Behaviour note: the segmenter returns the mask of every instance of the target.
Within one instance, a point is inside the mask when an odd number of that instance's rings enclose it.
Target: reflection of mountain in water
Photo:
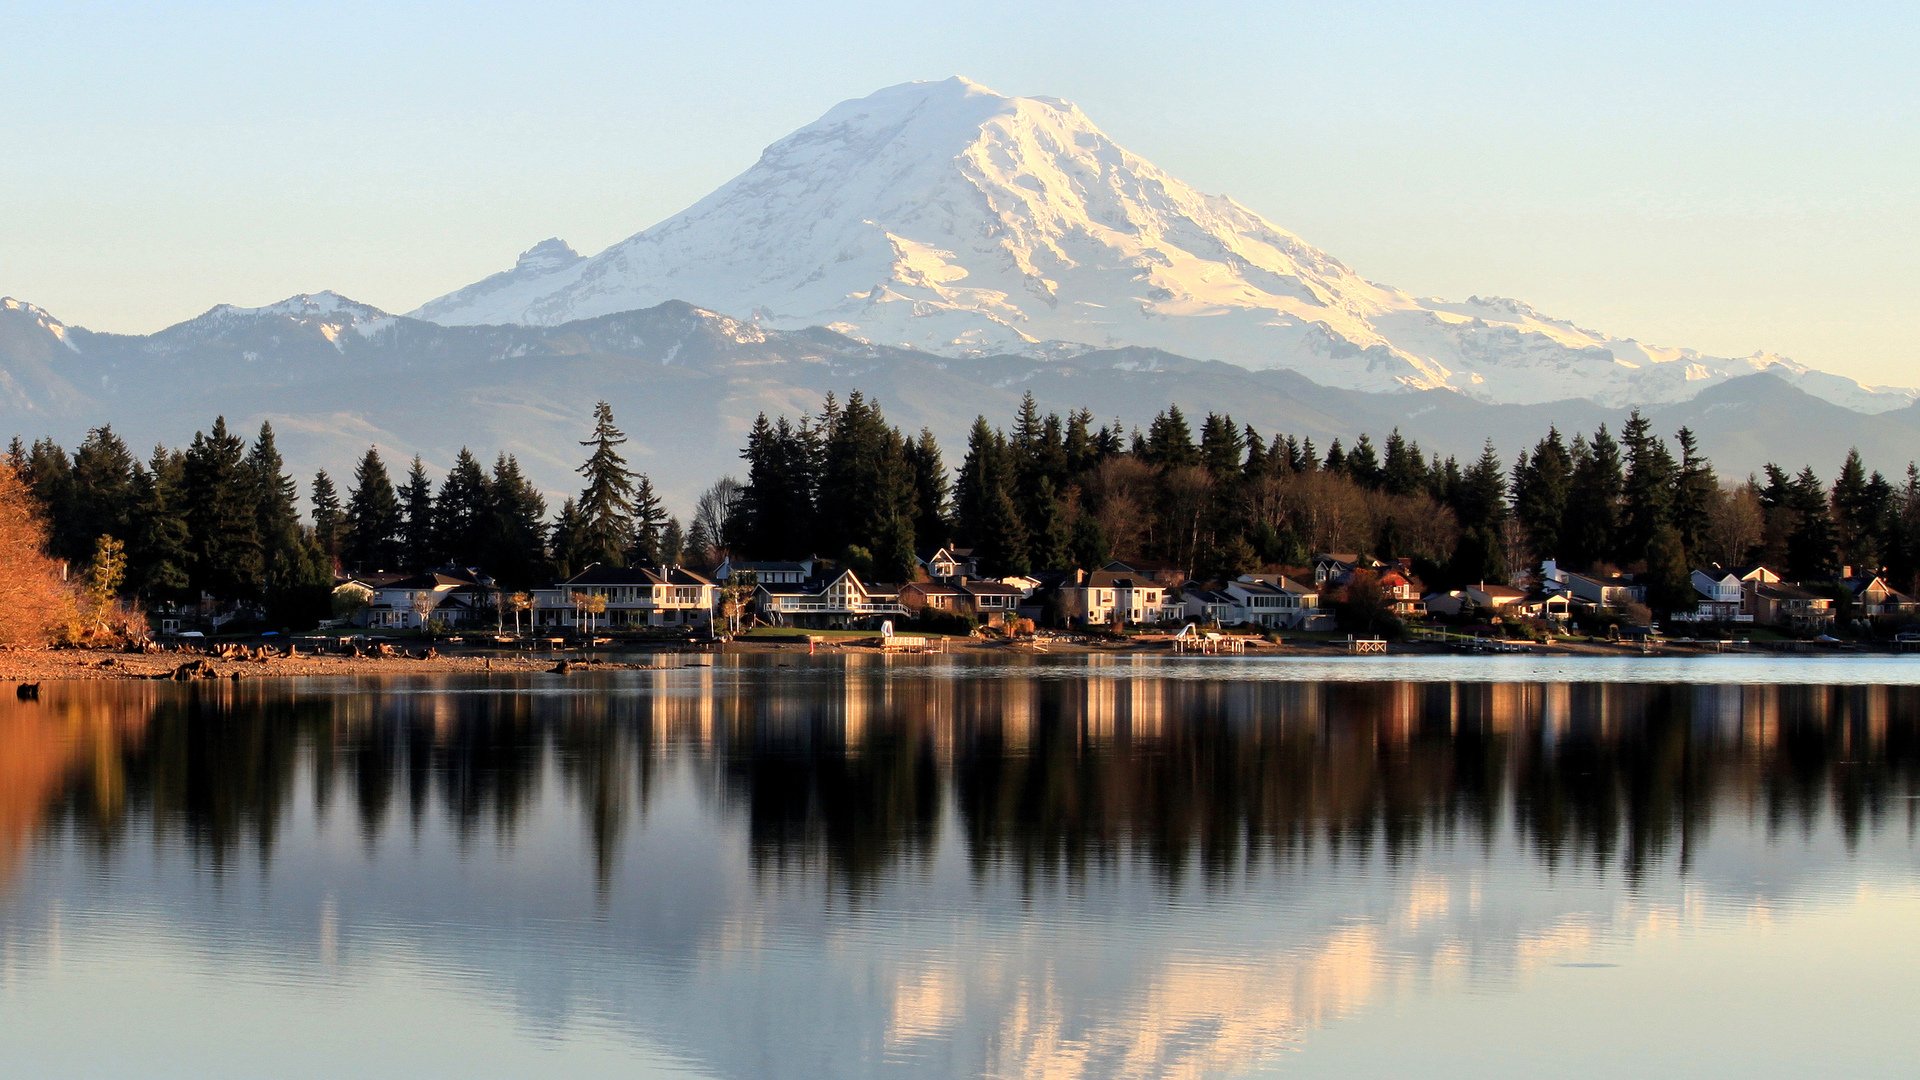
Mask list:
[[[927,668],[771,669],[746,665],[617,676],[601,694],[582,683],[408,681],[324,694],[282,685],[52,687],[39,707],[0,702],[0,763],[37,781],[0,786],[0,870],[13,873],[12,898],[0,892],[0,939],[17,942],[64,885],[18,865],[27,844],[156,868],[126,891],[161,890],[170,919],[210,942],[273,940],[290,957],[327,953],[343,962],[402,944],[507,996],[528,1022],[548,1030],[581,1013],[660,1039],[726,1075],[756,1074],[772,1040],[793,1048],[793,1070],[888,1058],[953,1071],[1032,1072],[1063,1061],[1088,1074],[1244,1066],[1325,1019],[1359,1009],[1405,976],[1500,978],[1573,947],[1715,899],[1737,905],[1799,896],[1876,845],[1910,858],[1920,777],[1920,688],[1602,684],[1298,683],[1140,677],[943,677]],[[208,890],[249,901],[207,906]],[[762,1039],[716,1038],[715,1024]]]

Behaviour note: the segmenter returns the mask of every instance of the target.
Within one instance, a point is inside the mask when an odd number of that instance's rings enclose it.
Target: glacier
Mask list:
[[[1531,404],[1581,397],[1611,406],[1678,402],[1727,380],[1764,371],[1850,410],[1879,413],[1913,404],[1915,390],[1863,385],[1771,353],[1719,358],[1588,330],[1509,298],[1424,298],[1366,279],[1338,259],[1228,197],[1204,194],[1115,143],[1075,105],[1057,98],[1005,96],[968,79],[897,85],[843,104],[768,147],[754,165],[692,206],[588,258],[554,238],[525,251],[513,268],[428,302],[409,314],[440,325],[556,325],[680,300],[778,331],[822,326],[864,342],[958,357],[1013,354],[1058,358],[1089,349],[1143,347],[1260,370],[1289,368],[1325,385],[1372,392],[1447,389],[1488,403]]]

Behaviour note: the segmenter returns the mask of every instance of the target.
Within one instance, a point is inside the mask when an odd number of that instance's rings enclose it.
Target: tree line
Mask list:
[[[1741,481],[1723,483],[1687,428],[1667,442],[1636,410],[1615,437],[1605,424],[1569,439],[1553,428],[1508,464],[1489,439],[1474,461],[1430,455],[1395,429],[1379,445],[1367,434],[1326,447],[1210,412],[1195,429],[1177,404],[1160,411],[1144,430],[1097,422],[1088,410],[1044,414],[1029,393],[1004,427],[976,418],[958,468],[950,471],[932,431],[904,432],[857,389],[841,401],[829,393],[818,414],[755,418],[741,450],[746,478],[721,477],[702,493],[686,530],[623,455],[626,436],[602,401],[583,447],[582,488],[553,514],[512,454],[497,453],[490,468],[464,447],[437,484],[417,455],[397,483],[376,448],[362,455],[344,495],[324,469],[309,481],[307,517],[267,423],[249,443],[218,419],[182,450],[159,445],[141,461],[107,425],[94,429],[71,454],[49,439],[11,443],[6,456],[46,514],[49,554],[82,568],[98,561],[102,536],[120,544],[119,592],[148,602],[199,596],[314,608],[339,574],[480,566],[505,588],[525,589],[592,565],[712,565],[729,555],[760,560],[822,555],[881,580],[911,580],[920,555],[950,541],[973,549],[989,575],[1101,565],[1113,558],[1159,563],[1202,578],[1305,564],[1315,551],[1410,559],[1429,586],[1506,581],[1546,557],[1576,569],[1625,569],[1648,574],[1656,604],[1689,604],[1692,566],[1766,561],[1794,580],[1833,580],[1844,567],[1888,570],[1896,586],[1911,590],[1920,571],[1920,474],[1911,463],[1897,485],[1850,453],[1829,486],[1808,466],[1793,474],[1774,464]]]

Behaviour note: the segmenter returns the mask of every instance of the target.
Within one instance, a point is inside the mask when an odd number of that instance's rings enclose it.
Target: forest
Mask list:
[[[249,441],[219,419],[180,448],[158,446],[141,459],[107,425],[92,430],[71,453],[50,439],[12,441],[5,455],[43,529],[45,553],[85,575],[111,559],[109,592],[139,605],[204,595],[258,605],[276,622],[324,613],[326,593],[342,574],[479,566],[506,588],[526,588],[565,578],[592,563],[712,566],[729,555],[751,559],[824,557],[879,581],[915,577],[918,555],[950,542],[973,548],[988,575],[1099,566],[1112,559],[1157,562],[1203,579],[1302,565],[1320,551],[1409,559],[1428,587],[1514,580],[1548,557],[1569,566],[1645,573],[1655,609],[1690,603],[1690,568],[1763,562],[1798,582],[1835,581],[1847,569],[1884,569],[1894,587],[1912,591],[1920,564],[1920,474],[1910,462],[1897,484],[1850,453],[1829,484],[1808,464],[1730,480],[1717,475],[1686,428],[1666,439],[1635,411],[1617,432],[1545,433],[1509,460],[1489,440],[1475,461],[1437,457],[1392,430],[1379,444],[1366,432],[1326,447],[1210,412],[1195,427],[1175,404],[1160,411],[1144,430],[1096,420],[1087,410],[1043,414],[1029,394],[1004,427],[976,418],[957,468],[949,469],[935,435],[890,426],[879,405],[856,390],[803,417],[756,417],[741,449],[743,477],[719,477],[702,492],[685,528],[623,456],[626,438],[607,403],[596,404],[582,448],[581,489],[553,511],[510,453],[495,453],[490,466],[465,448],[437,479],[416,454],[396,480],[377,448],[368,448],[344,488],[323,469],[307,481],[304,503],[265,423]]]

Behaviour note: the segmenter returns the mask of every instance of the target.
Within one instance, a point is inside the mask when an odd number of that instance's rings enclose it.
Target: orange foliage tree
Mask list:
[[[74,595],[65,582],[59,565],[45,553],[47,530],[42,509],[11,464],[0,462],[0,647],[45,646],[72,623],[76,613]]]

